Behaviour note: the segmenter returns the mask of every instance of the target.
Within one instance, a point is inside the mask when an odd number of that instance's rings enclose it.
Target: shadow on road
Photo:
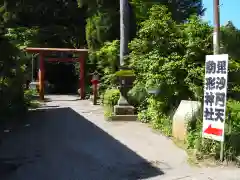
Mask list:
[[[163,174],[162,171],[156,168],[134,152],[105,132],[70,108],[53,108],[51,109],[43,109],[31,112],[27,121],[28,125],[24,126],[13,132],[9,133],[0,146],[0,179],[3,180],[131,180],[144,179]]]

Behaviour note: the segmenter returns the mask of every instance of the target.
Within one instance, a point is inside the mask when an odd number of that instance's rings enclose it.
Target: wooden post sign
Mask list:
[[[221,54],[219,55],[206,55],[205,74],[204,99],[203,124],[203,137],[223,142],[224,140],[224,127],[225,121],[227,93],[228,63],[228,54]]]

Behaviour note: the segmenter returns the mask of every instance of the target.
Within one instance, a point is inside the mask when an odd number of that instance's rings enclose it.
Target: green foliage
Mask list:
[[[37,27],[29,28],[23,27],[19,27],[17,28],[10,28],[7,30],[7,34],[5,36],[18,48],[22,50],[27,47],[32,47],[37,44],[36,39],[37,34],[38,36],[39,29]]]
[[[132,7],[135,13],[130,16],[136,16],[136,22],[139,26],[140,23],[148,18],[147,14],[149,10],[152,6],[157,4],[166,5],[170,10],[172,14],[173,19],[179,22],[181,22],[185,20],[194,14],[201,15],[203,14],[204,10],[202,6],[202,1],[200,0],[185,0],[180,2],[179,0],[171,0],[173,1],[165,0],[129,0],[129,2]],[[103,0],[99,1],[93,0],[78,0],[79,6],[81,7],[84,5],[88,5],[90,13],[91,12],[95,12],[99,10],[100,9],[111,9],[112,14],[113,13],[119,10],[119,0]]]
[[[128,96],[131,102],[132,100],[132,103],[131,104],[135,106],[140,111],[145,109],[146,107],[146,103],[148,99],[149,93],[148,95],[147,89],[146,89],[144,84],[140,82],[135,82],[135,83],[132,89],[128,92]],[[144,118],[138,118],[141,119],[146,119]]]
[[[138,114],[138,119],[143,122],[149,122],[153,127],[154,128],[159,130],[163,133],[168,136],[171,136],[172,128],[172,120],[171,122],[170,117],[167,116],[161,111],[158,110],[162,108],[162,103],[156,99],[152,97],[151,97],[149,98],[148,99],[148,104],[147,109],[146,109],[142,111]]]
[[[88,14],[89,16],[87,20],[86,31],[86,36],[88,47],[91,51],[89,57],[88,66],[91,70],[90,71],[98,69],[101,79],[101,91],[108,87],[116,84],[115,81],[116,78],[112,71],[116,71],[118,63],[114,63],[118,60],[118,52],[113,49],[109,49],[115,45],[115,39],[119,39],[119,1],[113,0],[91,1],[79,0],[78,2],[80,7],[87,6],[88,8]],[[150,1],[142,0],[129,0],[129,6],[130,22],[131,26],[130,39],[135,35],[135,24],[137,24],[138,28],[141,27],[141,22],[148,19],[149,16],[152,16],[152,20],[155,15],[149,15],[148,12],[150,8],[154,5],[159,4],[164,4],[168,7],[173,11],[176,18],[180,21],[186,20],[186,18],[195,13],[199,15],[202,10],[201,2],[198,0],[194,0],[184,1],[184,4],[181,4],[176,1],[162,1],[154,0]],[[158,43],[159,41],[154,44],[150,45],[146,43],[139,47],[139,51],[143,52],[142,51],[147,48],[150,49]],[[157,25],[154,28],[150,20],[144,27],[150,26],[149,27],[158,29]],[[156,35],[151,32],[149,35],[154,39]],[[110,58],[113,65],[108,66]],[[109,41],[113,41],[111,45],[110,43],[105,44]],[[157,18],[161,19],[162,17],[160,14]],[[178,8],[170,8],[175,6]],[[187,9],[187,11],[183,11],[183,9]],[[161,51],[164,52],[166,48]],[[136,53],[137,49],[134,50]],[[168,17],[171,18],[171,15]],[[116,47],[119,49],[119,46]]]
[[[133,94],[140,95],[144,99],[142,96],[146,96],[146,89],[156,88],[160,90],[160,93],[157,98],[162,103],[162,107],[159,110],[167,114],[177,107],[182,99],[198,100],[202,101],[203,93],[203,83],[205,59],[205,55],[212,53],[212,28],[208,24],[201,21],[198,17],[194,16],[189,19],[187,23],[183,24],[177,24],[172,20],[171,16],[166,7],[154,5],[149,12],[149,19],[143,22],[137,37],[130,43],[131,52],[129,57],[130,61],[130,66],[133,68],[136,75],[136,79],[135,86],[138,88],[133,88]],[[230,72],[236,72],[239,68],[239,62],[231,59],[230,64]],[[233,75],[230,74],[230,82],[236,82]]]
[[[31,32],[26,29],[17,28],[15,29],[10,29],[12,23],[16,18],[15,14],[7,11],[13,11],[15,4],[8,3],[4,2],[6,3],[2,7],[2,2],[0,5],[0,47],[1,51],[0,62],[0,120],[8,120],[15,117],[15,118],[25,114],[27,112],[28,100],[24,94],[24,87],[26,71],[26,64],[27,58],[24,53],[19,50],[25,47],[23,43],[30,35],[31,37]]]
[[[130,0],[130,3],[133,5],[136,16],[138,26],[141,22],[142,22],[148,19],[148,13],[150,8],[154,5],[164,5],[168,8],[171,13],[171,17],[176,21],[178,22],[182,22],[186,20],[192,15],[203,15],[204,11],[201,0],[185,0],[180,2],[179,0],[170,0],[172,1],[166,0]]]
[[[119,40],[115,40],[111,42],[106,42],[102,48],[98,51],[96,51],[96,53],[98,69],[103,69],[103,73],[106,74],[112,74],[116,72],[116,69],[118,64],[119,50],[120,44]]]
[[[228,22],[226,25],[221,27],[221,35],[222,45],[225,47],[221,50],[225,53],[228,53],[231,57],[235,59],[239,59],[240,55],[240,51],[238,47],[239,47],[240,43],[240,30],[235,27],[232,22]]]
[[[105,99],[103,99],[103,103],[105,106],[109,106],[112,107],[117,104],[118,100],[120,96],[120,91],[117,89],[110,89],[106,90],[106,91],[103,98]]]
[[[110,89],[106,90],[103,96],[104,113],[105,117],[110,119],[113,114],[113,109],[114,105],[116,105],[119,99],[120,95],[120,91],[117,89]]]
[[[83,44],[85,40],[85,8],[79,8],[76,1],[66,1],[62,0],[58,1],[52,1],[44,0],[40,2],[36,1],[24,0],[26,1],[15,1],[12,4],[11,1],[6,1],[7,3],[8,14],[13,14],[14,18],[11,19],[6,28],[17,29],[13,31],[18,34],[16,31],[30,31],[34,32],[32,36],[30,35],[26,41],[36,42],[37,43],[32,45],[44,47],[69,47],[80,48]]]
[[[195,17],[192,17],[189,21],[188,23],[183,26],[184,39],[185,43],[184,62],[184,68],[188,75],[184,77],[184,80],[190,91],[192,95],[187,98],[190,98],[194,100],[202,100],[203,92],[203,85],[205,62],[205,56],[209,54],[212,54],[212,27],[211,27],[207,24],[202,22],[199,18]]]
[[[229,100],[227,103],[227,115],[225,133],[224,154],[224,156],[225,160],[230,161],[235,160],[236,157],[240,155],[240,145],[239,147],[240,141],[239,142],[240,134],[240,112],[239,114],[240,106],[240,102],[235,100]],[[196,125],[193,128],[190,124],[189,126],[188,135],[187,141],[188,149],[193,149],[197,150],[196,154],[196,158],[200,160],[208,158],[212,158],[219,159],[220,155],[220,142],[215,141],[208,139],[202,139],[202,118],[198,118]]]
[[[117,71],[118,67],[119,50],[120,44],[118,40],[115,40],[111,42],[106,42],[99,50],[95,51],[91,51],[89,57],[92,61],[90,62],[94,68],[92,70],[99,72],[101,84],[100,89],[101,92],[108,88],[108,87],[112,87],[116,86],[116,76],[115,72]]]
[[[17,48],[12,44],[9,41],[6,37],[0,37],[0,48],[3,53],[1,54],[0,61],[0,117],[11,116],[18,115],[14,113],[16,113],[20,114],[25,112],[26,110],[26,105],[24,99],[24,92],[23,87],[24,77],[24,73],[25,67],[23,62],[21,59],[21,54]]]
[[[198,78],[198,76],[191,77],[191,81],[187,81],[192,73],[190,67],[193,67],[204,70],[201,66],[204,62],[204,53],[199,52],[200,56],[198,55],[198,51],[202,48],[197,44],[192,43],[194,37],[198,35],[197,33],[192,33],[188,36],[189,27],[179,26],[172,20],[171,16],[166,7],[160,6],[153,6],[151,9],[149,19],[142,23],[142,27],[139,31],[138,37],[133,40],[130,44],[131,53],[130,56],[130,65],[134,70],[136,74],[136,86],[141,87],[139,86],[143,85],[142,89],[146,89],[155,88],[160,89],[161,92],[158,98],[162,105],[159,110],[166,113],[179,104],[182,99],[194,98],[194,91],[190,89],[187,83],[194,83],[201,87],[203,82],[194,82],[194,78]],[[196,19],[190,20],[189,26],[193,23]],[[207,37],[201,37],[202,41],[206,41]],[[186,47],[190,45],[190,49]],[[195,24],[198,25],[201,29],[201,25]],[[199,74],[199,71],[195,72]],[[136,92],[135,94],[140,94]]]
[[[93,49],[99,48],[103,43],[105,41],[102,41],[102,37],[100,37],[100,31],[106,31],[108,30],[108,26],[107,28],[105,23],[105,26],[101,26],[101,24],[104,18],[104,15],[106,16],[106,14],[101,14],[100,13],[95,15],[90,18],[87,19],[86,34],[88,44],[88,48],[89,47]],[[108,18],[109,20],[109,15]]]
[[[134,72],[131,70],[122,70],[118,71],[114,74],[118,77],[125,77],[130,76],[130,77],[134,76]]]
[[[28,103],[32,100],[38,96],[38,93],[36,89],[26,89],[24,92],[24,97],[26,102]]]
[[[195,15],[200,16],[198,15],[203,15],[203,14],[205,10],[203,7],[202,2],[202,0],[183,0],[185,1],[179,0],[171,0],[173,1],[165,0],[156,0],[154,1],[159,1],[162,5],[166,5],[171,13],[174,20],[178,22],[183,22],[188,19],[191,15]]]
[[[228,131],[235,134],[240,133],[239,128],[240,130],[240,102],[235,100],[229,100],[227,106],[227,114],[229,115],[228,118],[229,118],[227,122],[228,123],[230,128],[232,128]]]
[[[192,100],[203,101],[203,85],[205,61],[205,56],[212,53],[212,33],[213,29],[208,24],[201,21],[197,16],[192,16],[185,24],[179,24],[173,21],[172,17],[167,8],[162,6],[154,5],[149,12],[149,18],[141,23],[141,27],[136,38],[130,44],[131,52],[129,56],[130,61],[130,65],[134,70],[136,77],[135,85],[130,93],[138,101],[139,119],[144,122],[148,122],[168,136],[171,134],[171,120],[172,113],[178,106],[181,100]],[[197,122],[196,126],[189,129],[187,144],[189,149],[198,149],[197,158],[215,157],[219,157],[220,143],[205,139],[201,141],[202,121],[201,117]],[[231,112],[229,117],[228,124],[230,129],[226,132],[225,157],[232,160],[239,152],[237,144],[239,125],[239,117],[238,110],[239,106],[237,101],[228,101],[228,112]],[[240,56],[230,56],[229,69],[229,97],[237,98],[236,94],[239,92],[239,80],[237,79],[239,71],[239,61],[234,58]],[[150,97],[147,90],[152,88],[161,90],[159,94]],[[231,43],[226,41],[222,43],[228,44]]]
[[[118,37],[117,34],[119,31],[116,27],[114,19],[114,17],[115,19],[117,14],[114,14],[110,15],[108,11],[99,11],[92,16],[87,19],[86,32],[86,37],[89,49],[99,49],[105,42],[114,40],[115,39]]]

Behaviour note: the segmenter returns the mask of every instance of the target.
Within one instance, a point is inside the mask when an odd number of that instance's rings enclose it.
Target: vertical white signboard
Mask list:
[[[224,141],[224,128],[226,109],[227,92],[228,70],[228,54],[222,54],[218,55],[206,55],[205,74],[204,96],[203,117],[203,137],[211,139],[218,141]]]

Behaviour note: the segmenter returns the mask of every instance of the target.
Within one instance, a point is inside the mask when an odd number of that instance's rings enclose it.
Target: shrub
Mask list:
[[[38,97],[37,93],[38,94],[37,90],[29,89],[30,90],[25,90],[24,95],[25,104],[30,108],[37,108],[41,105],[40,104],[36,98],[37,97]]]
[[[154,5],[149,12],[149,18],[143,22],[137,36],[130,44],[131,52],[129,56],[130,61],[130,65],[133,69],[136,75],[135,85],[130,93],[140,102],[136,103],[139,104],[140,116],[145,116],[144,121],[151,122],[155,127],[160,129],[169,135],[170,131],[171,122],[168,117],[179,104],[182,99],[202,100],[202,89],[203,83],[202,79],[204,75],[204,67],[205,55],[211,52],[211,28],[207,24],[203,23],[196,17],[192,17],[187,24],[178,24],[172,20],[171,15],[166,7],[159,5]],[[153,97],[148,97],[147,90],[152,88],[161,90],[159,94]]]
[[[236,157],[240,155],[240,139],[239,141],[240,135],[240,102],[235,100],[229,100],[227,103],[227,117],[226,121],[224,149],[224,159],[230,161],[235,160]],[[202,120],[203,119],[199,118],[195,127],[193,128],[189,126],[187,142],[188,149],[196,149],[197,151],[196,158],[201,159],[208,158],[212,158],[219,159],[220,155],[220,142],[208,139],[202,139]]]
[[[24,89],[23,85],[25,80],[26,70],[26,63],[27,58],[25,54],[21,50],[25,44],[19,43],[28,36],[22,32],[24,31],[17,28],[15,32],[12,28],[7,30],[8,24],[11,20],[11,16],[8,15],[12,14],[7,12],[5,6],[1,9],[0,16],[0,47],[1,51],[0,64],[0,121],[5,120],[9,121],[14,119],[15,120],[19,120],[19,118],[27,112],[27,104],[25,100],[24,93]],[[31,35],[30,31],[26,34]]]
[[[100,91],[100,93],[105,92],[105,90],[109,88],[110,87],[116,87],[116,76],[115,72],[118,70],[119,50],[120,45],[118,40],[114,40],[116,41],[108,42],[104,43],[104,44],[100,49],[95,51],[91,51],[89,55],[89,60],[92,65],[94,68],[93,69],[99,73],[101,82]]]
[[[110,89],[106,90],[106,91],[104,95],[103,104],[106,106],[108,106],[112,107],[117,104],[118,100],[120,96],[120,91],[117,89]]]
[[[172,122],[170,119],[170,118],[160,111],[159,110],[162,106],[162,102],[152,97],[148,98],[148,104],[147,109],[141,111],[138,115],[138,119],[143,122],[149,122],[152,126],[154,128],[159,130],[163,133],[168,136],[171,136],[172,128]]]
[[[5,36],[1,36],[1,33],[0,36],[0,48],[3,53],[1,53],[0,66],[0,73],[1,71],[0,78],[0,116],[1,118],[7,116],[18,116],[26,112],[26,105],[24,99],[24,88],[23,90],[24,74],[25,68],[22,58],[23,60],[22,55],[18,48],[14,47],[16,46],[10,42]]]
[[[205,55],[210,53],[212,51],[211,46],[211,34],[212,28],[205,23],[203,23],[196,17],[191,18],[188,23],[177,25],[171,18],[171,16],[167,9],[163,6],[158,5],[151,7],[149,19],[143,22],[137,38],[134,39],[130,44],[131,53],[130,56],[130,65],[135,70],[136,78],[135,86],[139,87],[136,89],[140,89],[158,88],[161,92],[157,98],[163,103],[160,110],[164,113],[169,113],[173,108],[177,107],[182,99],[201,100],[203,93],[202,89],[203,83],[204,69]]]
[[[119,99],[120,95],[120,91],[117,89],[109,89],[107,90],[106,90],[103,97],[104,113],[104,114],[106,118],[110,118],[113,114],[113,109],[114,105],[116,105]]]

